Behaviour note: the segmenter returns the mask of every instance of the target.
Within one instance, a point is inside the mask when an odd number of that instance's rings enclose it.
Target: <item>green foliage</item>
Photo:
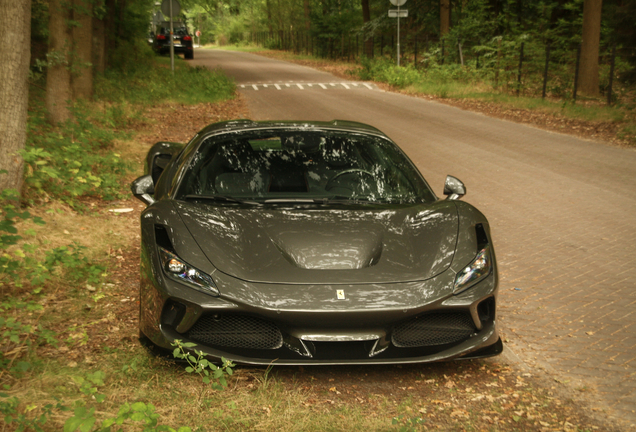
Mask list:
[[[42,324],[30,322],[26,324],[19,318],[27,316],[38,310],[41,314],[43,309],[41,305],[33,301],[19,301],[11,297],[0,303],[0,370],[8,370],[15,376],[19,376],[31,369],[32,365],[25,360],[15,361],[24,349],[37,345],[47,344],[56,347],[58,343],[55,332],[45,328]]]
[[[102,279],[106,271],[106,267],[90,261],[83,253],[87,248],[76,243],[67,246],[63,246],[47,251],[44,263],[44,266],[48,269],[58,268],[63,273],[65,281],[69,281],[74,285],[81,283],[87,282],[91,284],[98,284]]]
[[[13,430],[17,432],[26,431],[30,431],[43,432],[48,429],[44,427],[48,420],[55,411],[66,411],[69,409],[58,400],[55,404],[46,404],[36,411],[37,406],[29,406],[21,413],[19,409],[20,402],[17,397],[12,397],[5,393],[0,393],[0,412],[3,416],[4,421],[6,425],[11,425]]]
[[[105,386],[106,374],[99,370],[82,376],[77,376],[72,379],[80,386],[80,392],[86,396],[88,400],[78,400],[75,404],[72,415],[64,424],[63,432],[73,432],[77,431],[84,432],[111,432],[127,430],[139,430],[145,432],[191,432],[190,427],[182,427],[175,429],[165,425],[159,425],[160,415],[155,412],[155,407],[151,404],[147,404],[143,402],[125,403],[120,406],[116,415],[108,417],[99,423],[96,416],[97,406],[105,401],[107,395],[99,393],[98,387]]]
[[[99,423],[96,414],[96,404],[102,404],[106,395],[97,393],[97,388],[104,385],[105,374],[100,371],[88,374],[84,377],[75,377],[75,381],[81,385],[81,392],[90,399],[88,404],[82,400],[76,402],[72,416],[68,418],[63,427],[63,432],[118,432],[136,430],[147,432],[191,432],[190,427],[181,427],[175,429],[166,425],[159,425],[160,415],[156,413],[153,405],[140,402],[122,404],[115,416],[108,417]],[[35,405],[28,406],[24,409],[20,410],[20,402],[18,398],[4,393],[0,393],[0,412],[6,425],[11,425],[13,430],[18,432],[27,431],[43,432],[51,429],[51,425],[46,424],[53,414],[70,411],[72,410],[56,398],[56,403],[48,403],[39,408]]]
[[[112,71],[107,72],[104,77],[98,80],[97,95],[99,99],[113,103],[122,104],[126,103],[135,104],[154,104],[158,102],[172,101],[190,104],[201,103],[208,103],[220,100],[232,98],[235,90],[235,84],[225,75],[219,71],[211,71],[203,67],[189,67],[181,58],[176,59],[176,69],[173,76],[169,68],[169,59],[162,57],[154,58],[152,67],[128,72]],[[118,113],[112,113],[113,119],[117,117]],[[125,86],[120,85],[122,81],[127,82]]]
[[[185,360],[189,364],[185,369],[187,373],[197,373],[205,384],[211,384],[215,390],[223,390],[227,385],[227,381],[226,376],[232,376],[234,364],[230,361],[222,358],[222,365],[218,366],[208,361],[205,357],[204,353],[193,349],[197,345],[190,342],[183,342],[179,340],[175,340],[172,344],[174,348],[173,354],[174,358]]]
[[[37,247],[26,242],[20,243],[24,239],[19,233],[16,224],[16,220],[29,221],[43,226],[44,222],[41,218],[31,216],[30,212],[18,210],[19,201],[16,191],[3,189],[0,193],[0,254],[0,288],[9,285],[21,287],[24,280],[28,277],[33,288],[33,294],[39,294],[43,283],[53,277],[64,277],[66,282],[75,285],[87,282],[96,284],[100,282],[106,271],[105,267],[89,260],[84,254],[87,248],[76,243],[55,248],[46,252],[44,260],[40,260],[37,253]],[[35,235],[34,230],[28,229],[24,232],[31,236]]]
[[[22,238],[18,233],[16,225],[16,220],[28,221],[41,225],[45,223],[41,218],[31,216],[29,212],[18,210],[19,204],[18,193],[14,190],[2,190],[0,193],[0,254],[0,288],[11,282],[19,286],[21,277],[28,268],[33,276],[32,283],[39,286],[44,280],[43,271],[36,261],[32,258],[31,253],[33,248],[26,244],[21,248],[15,247],[9,250],[10,247],[17,245]],[[32,235],[35,233],[31,230],[26,230],[27,234]]]
[[[399,88],[404,88],[414,84],[421,79],[421,73],[410,65],[403,67],[398,67],[392,60],[382,57],[375,59],[371,59],[363,57],[361,61],[362,68],[358,73],[361,80],[370,80],[384,82]]]
[[[404,415],[400,415],[393,418],[392,421],[392,425],[396,426],[399,432],[414,432],[422,429],[417,426],[424,424],[426,420],[420,417],[408,417]]]
[[[75,121],[56,127],[51,126],[46,122],[43,107],[36,101],[32,106],[28,124],[28,136],[26,147],[22,152],[26,168],[25,182],[27,186],[26,198],[31,201],[38,199],[59,199],[74,207],[79,206],[81,197],[92,197],[108,200],[124,197],[124,188],[120,181],[123,174],[129,170],[129,165],[111,150],[113,141],[122,135],[114,131],[100,127],[88,117],[90,112],[87,106],[79,103],[74,109]]]

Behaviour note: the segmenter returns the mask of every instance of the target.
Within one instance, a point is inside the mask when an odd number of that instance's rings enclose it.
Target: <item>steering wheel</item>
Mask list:
[[[356,168],[354,168],[350,169],[344,170],[338,173],[328,181],[325,187],[326,191],[331,189],[331,185],[335,180],[344,175],[355,173],[367,175],[373,178],[375,178],[374,174],[372,172],[362,169]]]

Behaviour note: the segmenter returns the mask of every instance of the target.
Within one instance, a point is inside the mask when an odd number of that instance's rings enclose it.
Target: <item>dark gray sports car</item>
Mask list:
[[[175,338],[194,343],[214,361],[224,357],[239,363],[264,364],[324,364],[409,363],[492,356],[503,351],[495,323],[498,276],[489,225],[483,214],[469,204],[456,200],[466,192],[462,182],[449,175],[444,188],[445,200],[437,198],[415,166],[387,136],[369,125],[345,121],[321,122],[258,122],[243,120],[213,124],[203,129],[186,145],[164,142],[154,144],[147,157],[146,174],[132,184],[133,194],[148,205],[141,217],[140,339],[155,348],[170,349]]]

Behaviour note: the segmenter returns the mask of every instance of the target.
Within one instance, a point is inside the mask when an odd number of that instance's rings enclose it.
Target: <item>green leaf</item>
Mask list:
[[[83,421],[80,425],[79,428],[80,432],[89,432],[93,429],[92,428],[96,421],[96,417],[91,416]]]
[[[147,407],[145,403],[141,402],[137,402],[132,405],[131,405],[130,409],[135,412],[146,411]]]
[[[68,418],[64,425],[64,432],[73,432],[77,430],[80,426],[84,420],[84,419],[73,416],[75,417]]]
[[[145,413],[141,412],[135,412],[131,415],[130,419],[133,421],[138,422],[144,421],[145,417],[146,419]]]

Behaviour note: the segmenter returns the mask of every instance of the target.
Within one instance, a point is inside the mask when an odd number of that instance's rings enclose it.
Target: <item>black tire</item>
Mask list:
[[[184,54],[184,58],[190,60],[194,59],[193,58],[193,51],[189,51],[191,52],[185,52]]]

